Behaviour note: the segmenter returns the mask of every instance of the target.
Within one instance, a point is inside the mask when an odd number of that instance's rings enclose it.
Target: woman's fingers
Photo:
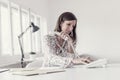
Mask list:
[[[91,61],[90,57],[85,57],[87,58],[83,58],[80,60],[86,63],[90,63]]]
[[[79,59],[74,59],[72,62],[75,64],[81,64],[79,63],[86,64],[87,64],[91,62],[92,61],[86,58],[77,58]]]
[[[65,34],[62,32],[61,31],[60,35],[63,40],[65,38]]]
[[[66,33],[65,32],[61,32],[60,34],[61,38],[65,39],[63,40],[68,40],[69,39],[69,35]]]

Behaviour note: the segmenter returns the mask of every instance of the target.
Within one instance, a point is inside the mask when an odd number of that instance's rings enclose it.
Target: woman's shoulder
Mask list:
[[[55,35],[56,34],[47,34],[46,36],[45,34],[45,38],[44,41],[48,44],[46,45],[51,46],[52,49],[55,45],[57,38]]]

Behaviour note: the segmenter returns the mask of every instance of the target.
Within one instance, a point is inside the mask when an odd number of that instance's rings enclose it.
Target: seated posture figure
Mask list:
[[[92,61],[89,56],[84,57],[80,57],[76,52],[75,49],[77,41],[76,31],[77,23],[77,19],[73,13],[69,12],[66,12],[62,13],[59,17],[54,31],[55,31],[54,33],[46,35],[44,40],[45,46],[45,55],[44,60],[41,60],[42,64],[43,67],[47,66],[51,67],[53,66],[64,67],[64,68],[73,66],[75,64],[82,64],[80,63],[85,64],[90,63]],[[30,63],[29,66],[30,68]]]

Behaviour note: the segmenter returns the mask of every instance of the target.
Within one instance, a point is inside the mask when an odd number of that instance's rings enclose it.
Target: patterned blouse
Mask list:
[[[52,66],[65,67],[63,68],[67,67],[71,67],[73,65],[71,61],[72,61],[72,59],[76,57],[75,53],[69,53],[68,50],[68,45],[67,41],[64,41],[62,45],[60,45],[60,43],[57,37],[58,37],[58,35],[54,33],[55,34],[49,34],[45,36],[45,41],[44,39],[45,46],[44,44],[45,48],[45,52],[44,50],[45,54],[45,58],[46,58],[44,62],[44,66],[50,66],[48,67]],[[73,43],[73,47],[71,48],[75,48],[75,43]]]

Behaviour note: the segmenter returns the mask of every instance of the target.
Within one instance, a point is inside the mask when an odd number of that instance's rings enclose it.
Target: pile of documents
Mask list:
[[[60,72],[64,72],[65,70],[65,69],[53,67],[47,67],[43,68],[18,68],[10,69],[10,72],[14,75],[18,75],[29,76],[43,74],[53,73]]]

